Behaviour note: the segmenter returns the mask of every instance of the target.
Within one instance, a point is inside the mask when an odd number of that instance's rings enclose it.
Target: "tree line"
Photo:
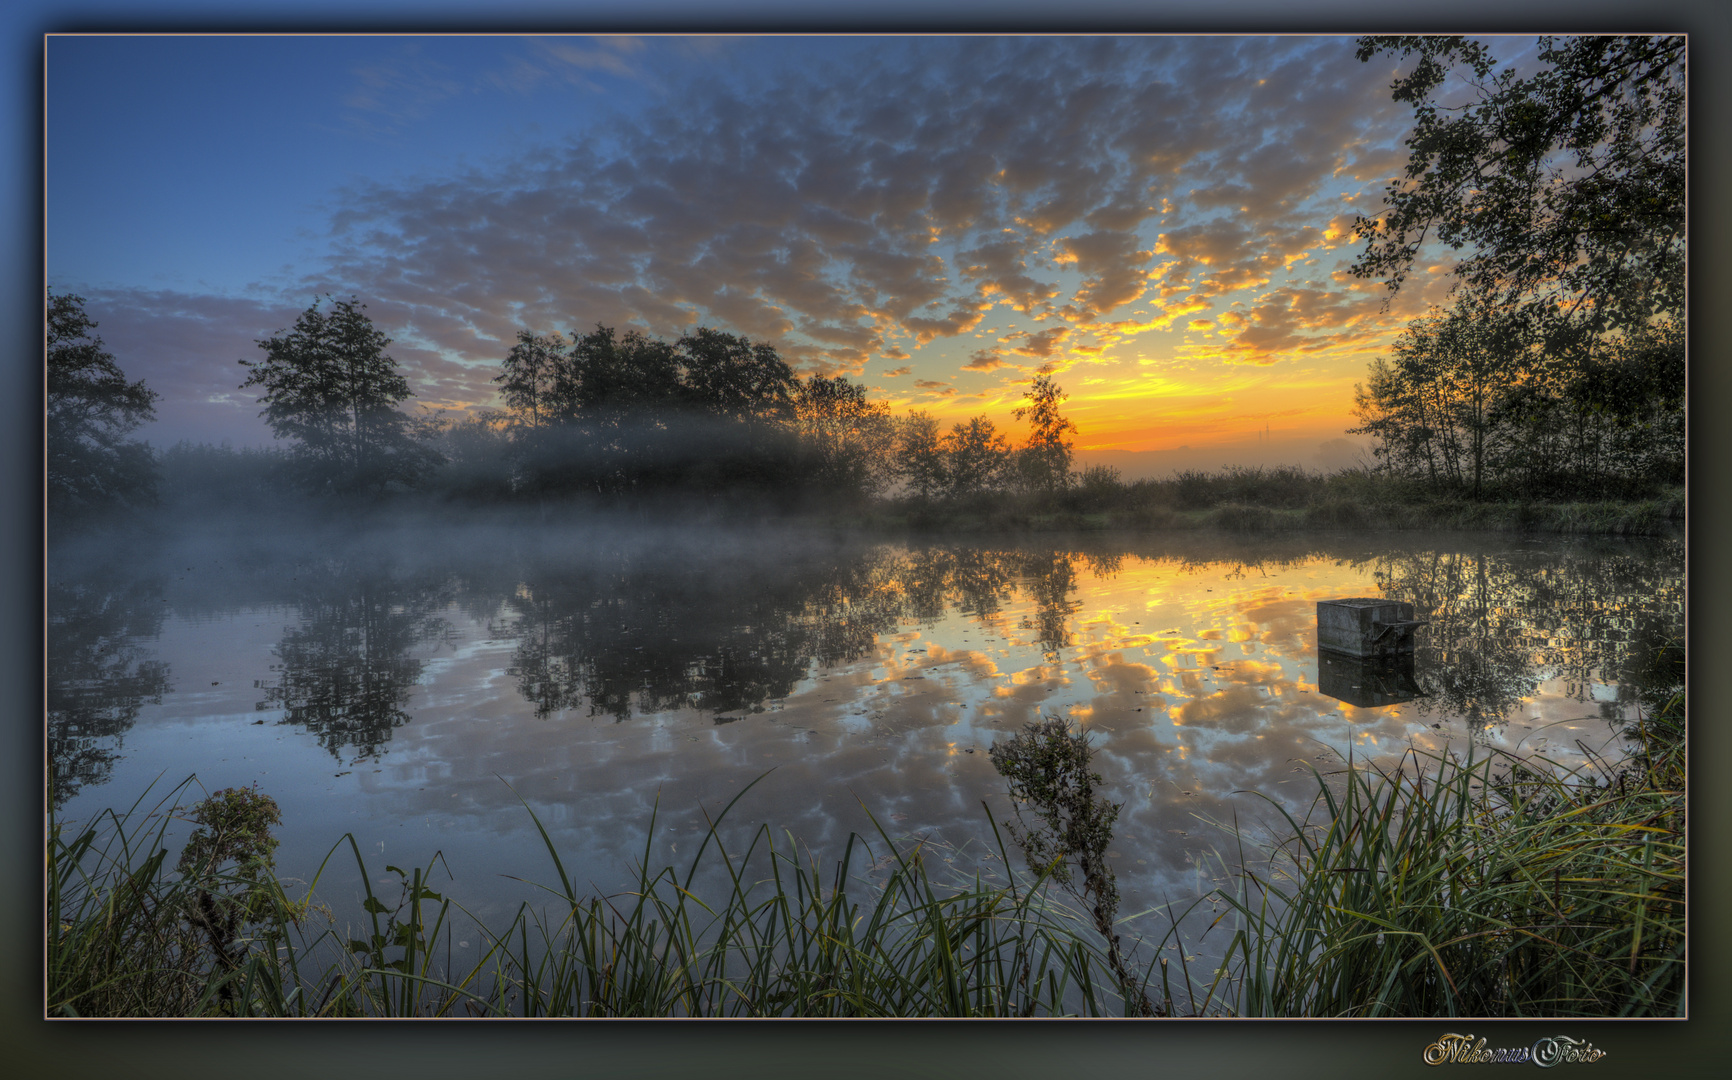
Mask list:
[[[998,491],[1054,492],[1071,486],[1074,425],[1059,412],[1065,393],[1048,375],[1035,378],[1015,416],[1030,420],[1030,436],[1017,448],[983,415],[942,432],[938,421],[919,411],[901,419],[846,376],[797,375],[771,345],[702,327],[672,342],[600,325],[585,335],[519,333],[495,377],[503,407],[460,420],[403,410],[413,391],[359,300],[317,300],[286,330],[257,342],[263,358],[240,361],[281,451],[234,454],[183,445],[161,455],[125,437],[154,415],[155,392],[125,379],[76,296],[48,295],[49,507],[61,515],[152,502],[161,460],[220,484],[224,468],[268,474],[271,483],[316,496],[362,497],[420,490],[485,500],[527,497],[752,494],[782,499],[844,501],[877,495],[900,485],[918,498],[971,497]]]

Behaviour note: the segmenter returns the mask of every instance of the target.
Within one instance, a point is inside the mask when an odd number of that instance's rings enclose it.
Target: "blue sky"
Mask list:
[[[1352,386],[1401,325],[1447,294],[1449,259],[1440,257],[1389,305],[1381,284],[1351,278],[1352,224],[1400,170],[1409,111],[1388,98],[1395,60],[1357,61],[1351,37],[973,36],[160,36],[53,36],[47,43],[46,267],[50,288],[82,295],[122,368],[162,393],[150,441],[269,442],[238,363],[321,294],[358,295],[388,335],[422,406],[459,415],[498,405],[490,382],[518,330],[582,332],[600,323],[671,338],[702,324],[774,343],[801,372],[849,375],[901,412],[924,409],[949,422],[984,413],[1003,424],[1036,374],[1054,374],[1068,391],[1084,454],[1252,444],[1306,463],[1351,425]],[[1532,37],[1498,43],[1513,58],[1532,50]]]

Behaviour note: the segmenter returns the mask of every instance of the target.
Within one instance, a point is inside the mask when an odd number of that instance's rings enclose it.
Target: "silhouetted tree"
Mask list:
[[[155,500],[156,476],[152,453],[146,445],[124,438],[153,416],[157,395],[141,381],[129,382],[94,332],[96,324],[84,313],[82,296],[47,294],[45,335],[46,401],[46,476],[49,511],[59,513],[94,510],[114,505],[139,505]]]
[[[1023,483],[1030,490],[1048,492],[1062,490],[1070,484],[1073,446],[1067,436],[1075,432],[1075,425],[1060,413],[1058,404],[1068,397],[1049,375],[1036,376],[1025,397],[1029,404],[1014,411],[1017,420],[1028,419],[1030,424],[1029,438],[1017,457],[1017,468]]]
[[[896,430],[887,405],[866,399],[866,387],[851,383],[845,377],[812,376],[799,383],[794,395],[794,424],[801,441],[801,475],[804,482],[819,491],[844,496],[873,494],[890,479]]]
[[[523,330],[496,380],[514,418],[513,437],[522,486],[529,491],[578,490],[613,493],[681,487],[700,490],[786,483],[789,461],[785,424],[792,412],[793,373],[771,346],[701,327],[671,345],[633,330],[622,334],[600,325],[568,343],[559,335],[538,336]]]
[[[562,420],[577,420],[591,433],[617,431],[641,417],[665,411],[683,398],[679,358],[673,346],[632,329],[620,336],[614,329],[598,325],[596,330],[572,341],[568,374],[556,384],[555,416]]]
[[[980,416],[954,426],[941,442],[945,464],[946,492],[952,496],[965,498],[999,488],[1008,478],[1013,461],[1010,445],[987,417]]]
[[[1528,495],[1608,494],[1607,484],[1632,491],[1652,482],[1681,482],[1683,466],[1684,359],[1681,326],[1669,320],[1636,330],[1542,348],[1528,320],[1465,292],[1448,311],[1435,310],[1414,321],[1395,341],[1389,356],[1373,362],[1367,383],[1356,388],[1355,411],[1362,423],[1354,432],[1378,437],[1375,455],[1385,470],[1480,496],[1489,484]]]
[[[291,457],[302,484],[313,491],[380,492],[393,485],[413,486],[438,460],[437,454],[418,440],[413,420],[396,407],[413,394],[393,359],[384,352],[391,340],[373,326],[362,305],[351,299],[334,303],[329,314],[321,312],[317,301],[300,316],[292,330],[257,343],[265,353],[264,361],[240,361],[250,374],[240,388],[261,387],[262,414],[277,437],[297,440]]]
[[[1463,252],[1454,271],[1464,297],[1445,320],[1430,316],[1414,325],[1393,361],[1375,367],[1360,400],[1361,430],[1380,435],[1387,467],[1479,490],[1489,471],[1530,494],[1616,494],[1619,488],[1682,480],[1685,215],[1685,41],[1678,36],[1540,38],[1538,69],[1524,78],[1499,65],[1484,44],[1457,36],[1360,38],[1360,60],[1389,52],[1418,62],[1392,85],[1393,97],[1416,109],[1405,175],[1389,187],[1380,214],[1357,221],[1355,235],[1365,243],[1352,272],[1400,289],[1423,245],[1434,239]],[[1485,412],[1469,415],[1476,379],[1488,393]],[[1457,83],[1450,77],[1459,64],[1472,74]]]
[[[794,377],[791,369],[772,346],[702,327],[680,338],[676,346],[684,400],[695,410],[736,421],[763,423],[786,421],[792,414]]]
[[[1352,432],[1377,436],[1381,441],[1373,453],[1394,471],[1423,476],[1432,483],[1467,488],[1476,499],[1482,494],[1488,471],[1505,472],[1499,441],[1513,417],[1507,403],[1518,383],[1533,373],[1533,350],[1520,322],[1484,305],[1462,301],[1449,312],[1435,311],[1411,323],[1395,342],[1389,359],[1375,361],[1369,387],[1356,387],[1356,412],[1364,423]]]
[[[1394,99],[1416,109],[1405,175],[1390,185],[1380,214],[1357,221],[1355,233],[1367,245],[1352,268],[1357,276],[1384,279],[1392,291],[1401,286],[1423,244],[1431,238],[1468,253],[1456,265],[1457,278],[1501,307],[1519,307],[1537,321],[1549,344],[1561,333],[1600,333],[1644,327],[1655,315],[1682,315],[1685,296],[1685,39],[1680,36],[1591,36],[1539,39],[1539,69],[1525,78],[1499,66],[1485,45],[1459,36],[1361,37],[1358,55],[1363,62],[1382,52],[1419,58],[1415,67],[1392,85]],[[1471,70],[1470,92],[1460,104],[1441,102],[1438,95],[1458,62]]]
[[[916,411],[912,413],[897,424],[895,449],[896,471],[912,493],[922,498],[932,498],[946,489],[945,461],[941,445],[940,425],[936,419],[925,413]]]
[[[546,419],[563,418],[572,410],[566,400],[572,392],[566,339],[558,333],[540,337],[524,329],[518,333],[518,343],[509,352],[502,366],[502,372],[492,380],[501,384],[501,397],[523,427],[538,430]]]

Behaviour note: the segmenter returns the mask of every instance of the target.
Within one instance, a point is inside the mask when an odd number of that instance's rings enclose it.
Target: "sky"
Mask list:
[[[52,36],[46,40],[45,266],[50,289],[80,295],[121,368],[162,395],[144,439],[258,445],[272,441],[239,363],[321,296],[358,297],[392,345],[420,406],[457,415],[500,405],[492,380],[519,331],[583,333],[599,324],[670,339],[701,325],[772,343],[801,374],[847,375],[901,415],[920,409],[949,424],[984,414],[1017,439],[1024,429],[1011,415],[1034,377],[1050,373],[1066,391],[1080,460],[1115,463],[1133,475],[1235,462],[1339,467],[1364,454],[1352,412],[1354,385],[1407,322],[1448,296],[1450,253],[1432,253],[1398,294],[1351,275],[1354,218],[1377,214],[1386,185],[1403,170],[1411,109],[1390,100],[1396,58],[1359,62],[1351,37],[1141,36]],[[1534,47],[1529,37],[1493,39],[1498,53],[1517,61]]]

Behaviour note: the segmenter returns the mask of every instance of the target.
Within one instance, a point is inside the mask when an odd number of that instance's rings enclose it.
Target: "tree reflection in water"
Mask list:
[[[539,717],[578,707],[622,721],[634,716],[690,707],[716,715],[761,710],[766,702],[784,698],[816,667],[829,668],[855,661],[877,649],[879,638],[905,621],[933,622],[953,609],[986,620],[1021,589],[1037,602],[1039,640],[1052,653],[1069,643],[1067,621],[1079,606],[1074,557],[1062,550],[990,551],[971,546],[931,546],[910,552],[882,547],[773,553],[769,558],[731,560],[723,571],[713,564],[632,549],[593,550],[578,567],[567,561],[524,564],[519,585],[499,598],[506,616],[492,631],[518,639],[511,674]]]
[[[275,680],[261,685],[265,695],[258,710],[283,709],[280,723],[303,726],[340,761],[346,748],[356,759],[377,755],[395,727],[410,722],[409,693],[421,677],[423,661],[411,655],[412,648],[441,636],[448,625],[434,613],[449,601],[450,588],[440,576],[424,575],[399,581],[386,564],[355,564],[335,559],[299,569],[296,602],[303,624],[288,629],[276,649]]]
[[[47,591],[46,737],[52,797],[57,807],[85,786],[104,783],[112,770],[122,738],[145,703],[159,703],[169,687],[167,664],[152,658],[144,643],[160,634],[164,615],[161,576],[126,581],[104,575],[81,582],[50,581]]]
[[[958,617],[1019,638],[1050,666],[1113,653],[1109,618],[1078,631],[1095,588],[1129,561],[1167,563],[1180,573],[1150,604],[1189,604],[1215,640],[1258,640],[1263,659],[1303,663],[1305,615],[1269,638],[1295,599],[1196,593],[1179,582],[1193,571],[1237,582],[1332,561],[1360,575],[1364,588],[1413,603],[1428,617],[1412,667],[1379,682],[1347,673],[1338,681],[1374,707],[1417,693],[1416,711],[1462,720],[1484,739],[1499,733],[1550,680],[1616,725],[1637,706],[1651,714],[1682,682],[1681,640],[1683,636],[1682,544],[1549,541],[1536,551],[1502,537],[1394,548],[1385,541],[1274,539],[1242,545],[1199,537],[1098,538],[988,546],[964,540],[895,545],[832,537],[723,538],[670,529],[663,533],[499,533],[467,546],[357,542],[311,564],[296,555],[227,560],[227,570],[178,577],[166,604],[162,573],[134,565],[54,578],[49,588],[47,748],[56,801],[109,777],[123,733],[169,690],[168,667],[150,651],[168,609],[193,619],[246,607],[293,608],[300,618],[271,649],[276,661],[251,704],[307,730],[337,758],[376,756],[414,712],[413,691],[453,621],[510,643],[509,679],[538,718],[569,712],[617,720],[691,708],[721,724],[782,703],[812,674],[895,653],[892,637]],[[1213,704],[1231,710],[1231,668],[1180,665],[1167,695],[1214,695]],[[1263,664],[1258,691],[1290,701],[1302,690]],[[1046,701],[1042,690],[999,699],[982,716]],[[1097,702],[1102,722],[1123,704],[1136,716],[1155,698],[1120,702],[1110,694]],[[1132,624],[1122,674],[1143,663]],[[1152,668],[1136,678],[1136,692],[1156,689]]]
[[[1420,711],[1464,718],[1484,738],[1508,723],[1545,678],[1563,680],[1566,695],[1587,703],[1592,684],[1618,684],[1618,700],[1598,701],[1596,713],[1614,719],[1620,703],[1640,694],[1658,672],[1649,670],[1660,643],[1681,639],[1684,613],[1682,545],[1643,545],[1637,549],[1617,542],[1593,541],[1544,550],[1395,552],[1373,560],[1374,577],[1388,597],[1412,602],[1431,622],[1419,632],[1415,662]]]

